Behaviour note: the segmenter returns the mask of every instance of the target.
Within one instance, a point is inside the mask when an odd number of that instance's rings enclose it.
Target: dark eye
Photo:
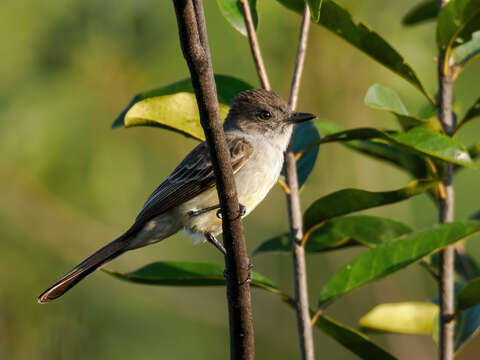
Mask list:
[[[263,111],[258,114],[258,117],[263,120],[267,120],[271,118],[272,116],[270,112],[268,111]]]

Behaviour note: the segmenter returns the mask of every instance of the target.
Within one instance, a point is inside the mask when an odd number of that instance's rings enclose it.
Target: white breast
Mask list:
[[[266,196],[271,189],[276,183],[280,174],[283,162],[283,152],[276,147],[264,145],[259,148],[247,162],[235,175],[235,177],[239,202],[246,207],[247,214],[251,212]]]
[[[235,175],[236,184],[239,201],[246,209],[246,215],[253,211],[256,207],[266,196],[271,189],[277,182],[283,163],[283,151],[280,147],[264,142],[259,144],[257,141],[254,152],[245,164]],[[189,201],[179,207],[179,211],[183,214],[183,224],[186,229],[193,233],[203,233],[208,232],[216,235],[221,232],[221,220],[216,215],[216,210],[210,211],[204,214],[193,217],[186,215],[190,210],[198,210],[219,204],[216,189],[212,188]]]

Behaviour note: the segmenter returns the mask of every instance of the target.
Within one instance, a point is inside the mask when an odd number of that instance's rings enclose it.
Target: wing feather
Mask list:
[[[215,178],[209,150],[206,142],[202,142],[190,152],[178,166],[150,196],[137,216],[133,228],[144,224],[151,219],[193,198],[203,192],[215,186]],[[233,170],[235,174],[245,163],[251,156],[253,152],[253,146],[243,138],[227,136],[227,145],[230,151]]]

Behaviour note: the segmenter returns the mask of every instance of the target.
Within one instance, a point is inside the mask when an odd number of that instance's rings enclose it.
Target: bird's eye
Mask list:
[[[270,112],[268,111],[263,111],[259,113],[258,117],[263,120],[267,120],[271,118],[272,116]]]

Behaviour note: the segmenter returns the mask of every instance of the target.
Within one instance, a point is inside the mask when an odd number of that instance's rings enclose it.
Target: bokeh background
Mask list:
[[[173,288],[142,286],[120,282],[99,271],[59,301],[42,306],[35,303],[38,293],[94,250],[127,229],[145,199],[196,142],[157,128],[110,129],[110,124],[135,93],[188,77],[188,71],[180,50],[173,7],[170,1],[22,0],[0,1],[0,235],[0,358],[12,360],[35,359],[224,359],[228,357],[228,323],[224,288]],[[313,25],[298,109],[338,123],[345,128],[369,126],[397,127],[392,115],[367,108],[362,101],[368,87],[377,82],[398,90],[412,112],[423,107],[422,96],[408,84],[323,28]],[[430,23],[411,28],[403,28],[399,19],[417,1],[373,0],[365,1],[343,0],[343,4],[390,41],[416,69],[430,90],[436,89],[436,76],[434,24]],[[321,195],[349,186],[378,191],[401,187],[409,181],[407,176],[392,167],[355,154],[335,144],[322,146],[316,167],[301,195],[304,208]],[[260,42],[274,89],[287,97],[294,60],[300,17],[271,0],[258,1]],[[421,268],[413,266],[395,275],[346,295],[327,310],[329,315],[352,326],[376,303],[391,301],[426,300],[436,293],[435,285]],[[257,357],[261,359],[298,359],[295,313],[271,294],[253,290]],[[222,16],[214,0],[205,1],[208,28],[215,71],[258,84],[246,39],[233,29]],[[129,253],[108,266],[124,272],[157,260],[223,261],[211,245],[194,245],[181,233],[160,244]],[[276,187],[264,203],[244,222],[250,251],[264,240],[288,229],[284,194]],[[374,214],[400,219],[420,229],[436,222],[436,209],[424,194],[411,201],[369,211]],[[435,344],[429,336],[373,335],[373,339],[402,359],[435,359]],[[363,250],[351,249],[308,257],[308,268],[311,299],[314,304],[322,285],[334,271]],[[480,208],[480,173],[466,169],[456,176],[456,217],[463,220]],[[291,258],[286,255],[263,255],[253,259],[255,268],[292,294]],[[455,86],[457,105],[464,111],[480,94],[480,62],[466,68]],[[352,354],[316,330],[315,339],[317,359],[354,359]],[[467,344],[457,359],[474,359],[480,350],[480,337]],[[480,126],[474,122],[461,132],[459,138],[469,144],[478,139]],[[468,249],[480,260],[479,238],[469,241]]]

